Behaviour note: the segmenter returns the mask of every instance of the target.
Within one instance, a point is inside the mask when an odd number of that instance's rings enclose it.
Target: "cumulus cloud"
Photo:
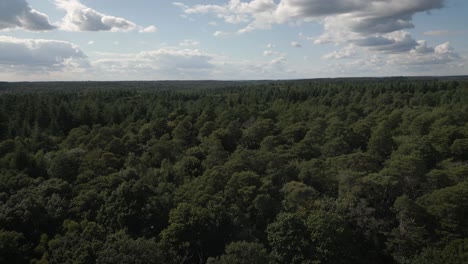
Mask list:
[[[179,46],[187,47],[190,46],[198,46],[200,43],[198,41],[190,39],[185,39],[187,40],[183,40],[180,44],[179,42]]]
[[[152,25],[150,26],[149,26],[140,30],[141,33],[153,33],[158,31],[156,30],[158,30],[156,26]]]
[[[345,13],[356,11],[363,8],[365,5],[365,1],[334,0],[320,1],[322,0],[310,0],[306,1],[300,0],[281,0],[278,6],[277,14],[282,22],[293,18],[323,17],[324,16]]]
[[[4,36],[0,36],[0,66],[2,70],[15,69],[19,71],[59,71],[65,68],[85,68],[89,65],[86,56],[77,45],[64,41],[37,39],[22,39]]]
[[[393,63],[392,66],[396,68],[402,65],[427,65],[444,64],[459,63],[462,59],[461,57],[448,42],[439,45],[431,48],[425,40],[421,40],[415,41],[408,32],[399,31],[384,35],[383,39],[378,41],[370,41],[365,43],[355,42],[359,44],[367,44],[365,45],[360,45],[366,49],[366,51],[373,51],[382,52],[385,54],[389,54],[388,59],[389,63]]]
[[[399,0],[333,0],[324,1],[320,0],[281,0],[278,6],[276,13],[279,21],[287,21],[293,19],[316,19],[328,16],[339,16],[340,20],[344,21],[348,29],[354,32],[369,34],[376,33],[387,33],[413,27],[412,21],[412,17],[415,13],[429,11],[435,9],[442,8],[445,0],[415,0],[411,1]]]
[[[402,31],[396,31],[398,32],[394,32],[384,35],[384,38],[388,40],[390,42],[389,44],[381,45],[374,46],[373,49],[379,51],[384,51],[388,53],[405,52],[407,52],[418,46],[418,43],[412,37],[410,33]]]
[[[334,75],[341,76],[345,75],[362,76],[403,75],[441,75],[457,73],[462,74],[464,66],[463,58],[455,51],[448,42],[432,47],[428,46],[427,42],[420,40],[417,46],[413,48],[410,52],[389,53],[369,53],[368,47],[360,47],[350,48],[346,47],[343,49],[323,56],[323,59],[336,60],[349,58],[348,55],[354,60],[342,60],[338,63],[332,63],[325,67],[323,71]]]
[[[324,1],[312,0],[308,1],[294,0],[281,0],[276,13],[281,20],[288,21],[292,19],[306,21],[316,21],[322,24],[324,28],[324,33],[313,40],[315,44],[323,44],[332,43],[336,45],[346,46],[343,49],[324,55],[323,59],[342,59],[352,57],[363,57],[367,54],[375,55],[372,60],[356,60],[367,65],[372,63],[371,70],[383,70],[385,65],[398,69],[402,67],[413,68],[417,65],[440,65],[444,64],[448,66],[460,62],[461,58],[450,45],[440,45],[436,47],[430,47],[425,40],[415,40],[411,34],[404,29],[414,28],[413,15],[419,12],[426,12],[443,7],[445,0],[417,0],[413,1],[393,0],[362,0],[348,1],[342,0]],[[423,34],[429,36],[441,36],[448,35],[450,31],[431,31]],[[355,64],[350,68],[358,68]]]
[[[416,53],[422,53],[422,54],[434,52],[435,51],[434,48],[430,47],[427,45],[427,41],[423,40],[421,40],[417,41],[418,45],[412,50],[411,51],[411,52]]]
[[[71,31],[109,31],[116,32],[121,31],[125,32],[138,30],[145,33],[154,32],[158,29],[154,26],[150,26],[146,28],[143,28],[137,25],[133,22],[123,18],[103,14],[82,4],[79,0],[54,0],[57,7],[66,11],[66,15],[62,20],[61,29]]]
[[[183,9],[184,13],[189,14],[213,14],[229,23],[238,24],[236,23],[248,22],[251,18],[251,16],[260,13],[262,13],[274,10],[277,6],[273,0],[255,0],[248,2],[242,2],[239,0],[230,0],[227,4],[223,5],[212,5],[214,4],[189,6],[175,1],[174,5],[178,7]]]
[[[266,50],[263,52],[263,56],[268,56],[277,55],[278,53],[278,52],[271,50]]]
[[[294,41],[289,44],[293,47],[300,48],[303,46],[298,42]]]
[[[298,0],[282,0],[279,4],[276,13],[280,21],[300,20],[304,21],[313,20],[323,24],[324,32],[320,37],[314,39],[314,44],[323,44],[332,43],[338,45],[345,45],[344,49],[324,55],[323,59],[341,59],[355,56],[360,53],[391,55],[389,59],[394,62],[393,66],[397,67],[402,64],[409,64],[412,58],[416,63],[424,62],[431,63],[451,62],[457,58],[453,55],[442,58],[434,52],[434,48],[428,46],[424,40],[416,41],[405,29],[414,28],[412,17],[419,12],[425,12],[443,7],[445,0],[416,0],[412,1],[396,0],[352,0],[336,0],[328,1],[310,0],[306,1]]]
[[[450,44],[451,43],[447,42],[440,45],[436,46],[434,50],[436,54],[451,54],[451,55],[455,54],[455,52],[453,48]]]
[[[213,34],[213,36],[218,37],[224,37],[230,35],[228,32],[220,31],[215,31]]]
[[[286,56],[282,55],[282,56],[272,59],[270,62],[271,65],[275,65],[284,64],[286,61]]]
[[[0,3],[0,30],[4,29],[8,29],[21,28],[32,31],[40,31],[51,30],[55,28],[49,21],[48,16],[36,10],[32,9],[26,0],[2,0]]]
[[[277,7],[277,6],[274,0],[255,0],[248,2],[243,2],[239,0],[230,0],[227,4],[221,5],[210,4],[206,5],[198,5],[190,6],[177,2],[173,4],[182,9],[186,15],[213,15],[227,23],[232,24],[248,24],[235,33],[240,34],[247,33],[259,28],[269,28],[274,22],[274,13]]]
[[[390,63],[409,66],[422,65],[426,66],[429,65],[442,65],[440,64],[448,65],[459,62],[461,58],[459,54],[455,52],[455,51],[449,42],[444,43],[439,45],[434,48],[428,47],[425,42],[420,42],[420,45],[409,53],[391,56],[390,59]]]
[[[355,45],[360,46],[381,46],[394,44],[394,41],[390,39],[386,38],[382,36],[378,36],[374,37],[370,37],[356,40],[352,41]]]
[[[356,51],[354,46],[353,45],[349,45],[338,51],[334,51],[330,53],[326,54],[322,56],[322,59],[328,60],[335,59],[342,59],[354,57],[356,55]]]
[[[457,59],[455,50],[449,55],[442,56],[435,52],[435,48],[428,46],[424,40],[415,40],[406,30],[414,27],[413,18],[416,13],[426,12],[443,7],[445,0],[332,0],[325,1],[321,0],[258,0],[241,2],[240,0],[231,0],[224,4],[191,5],[178,3],[174,4],[182,9],[185,15],[213,15],[226,23],[239,24],[239,28],[234,33],[218,31],[213,34],[217,37],[231,35],[248,33],[259,29],[267,29],[276,24],[300,24],[313,22],[323,24],[324,32],[319,36],[312,39],[315,44],[332,44],[344,47],[340,50],[326,54],[321,58],[329,60],[352,58],[356,61],[367,54],[373,58],[364,60],[368,64],[373,63],[372,70],[383,69],[382,62],[393,61],[395,66],[399,67],[398,60],[404,65],[414,58],[415,62],[440,63],[444,62],[451,63]],[[279,55],[269,48],[262,55],[267,56]],[[430,32],[425,35],[443,35],[447,32]],[[290,46],[299,47],[301,43],[293,42]],[[360,68],[353,64],[352,69]]]
[[[384,34],[414,27],[412,20],[414,14],[442,8],[445,0],[415,0],[411,1],[401,0],[307,0],[281,0],[277,3],[272,0],[255,0],[248,2],[242,2],[238,0],[230,0],[227,4],[221,5],[212,4],[191,6],[180,3],[173,4],[182,9],[185,14],[212,14],[228,23],[237,24],[244,23],[248,25],[237,32],[243,33],[262,28],[268,28],[273,24],[279,24],[293,22],[322,21],[327,28],[335,30],[341,28],[345,31],[362,34]],[[335,24],[337,20],[339,25],[334,26],[329,23]]]

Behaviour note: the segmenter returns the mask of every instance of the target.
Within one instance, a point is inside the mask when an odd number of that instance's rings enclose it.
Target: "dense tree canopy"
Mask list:
[[[212,264],[233,263],[467,263],[468,208],[468,81],[462,78],[389,78],[385,79],[355,79],[237,82],[163,82],[5,83],[0,89],[0,263],[208,263]]]

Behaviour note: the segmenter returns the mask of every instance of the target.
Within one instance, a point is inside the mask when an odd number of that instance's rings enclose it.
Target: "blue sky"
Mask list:
[[[242,79],[283,79],[337,77],[420,75],[468,75],[468,2],[464,0],[251,0],[162,0],[158,1],[138,0],[0,0],[0,81],[93,80]]]

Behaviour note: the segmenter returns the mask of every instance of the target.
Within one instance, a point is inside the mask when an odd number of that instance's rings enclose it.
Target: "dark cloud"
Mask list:
[[[368,1],[354,0],[329,0],[325,1],[321,0],[282,0],[279,4],[278,8],[280,13],[281,14],[292,17],[316,17],[341,14],[356,11],[366,7]]]
[[[381,36],[376,36],[378,37],[371,37],[357,40],[351,41],[354,44],[358,46],[375,46],[390,45],[395,43],[395,41],[391,40]]]
[[[22,28],[27,30],[36,31],[40,31],[51,30],[55,28],[48,20],[48,16],[33,9],[30,6],[25,0],[0,0],[0,29],[7,29]]]
[[[368,34],[381,33],[381,34],[393,32],[404,29],[414,28],[414,24],[411,21],[411,17],[374,17],[372,18],[360,18],[350,22],[349,27],[351,31],[359,33]]]
[[[277,13],[280,17],[280,20],[285,21],[291,18],[299,19],[318,18],[328,16],[340,16],[341,20],[345,21],[346,27],[353,32],[365,34],[388,33],[414,27],[412,22],[412,18],[415,13],[429,11],[435,9],[442,8],[445,0],[348,0],[330,0],[326,1],[320,0],[282,0],[278,7]]]
[[[435,51],[434,48],[430,47],[427,46],[427,42],[423,40],[419,40],[421,41],[418,41],[418,46],[414,48],[413,52],[416,53],[423,54],[427,53],[431,53]]]

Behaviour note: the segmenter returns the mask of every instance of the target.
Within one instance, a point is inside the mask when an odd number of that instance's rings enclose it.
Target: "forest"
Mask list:
[[[329,263],[452,264],[468,264],[468,78],[415,78],[395,77],[388,78],[330,79],[277,81],[57,82],[27,83],[0,83],[0,263],[61,264],[118,264],[123,263],[148,264],[325,264]]]

